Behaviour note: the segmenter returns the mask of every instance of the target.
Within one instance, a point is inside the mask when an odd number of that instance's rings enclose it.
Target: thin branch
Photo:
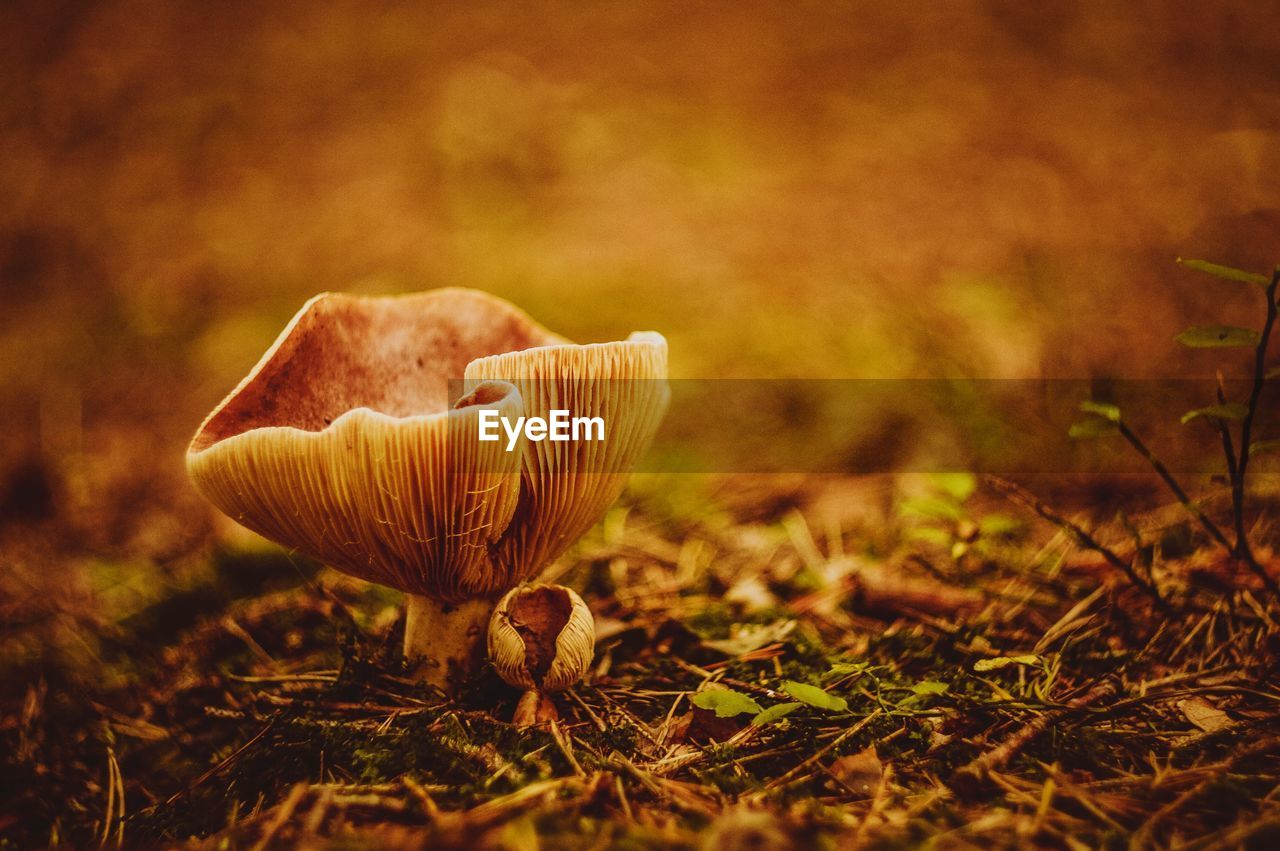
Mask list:
[[[1148,462],[1173,493],[1181,505],[1191,514],[1198,519],[1202,526],[1211,537],[1230,552],[1234,548],[1218,526],[1196,506],[1165,465],[1124,422],[1120,420],[1117,424],[1120,433]]]
[[[987,475],[983,478],[991,487],[1007,497],[1029,509],[1047,521],[1071,533],[1081,545],[1102,555],[1106,560],[1123,573],[1132,584],[1151,597],[1160,609],[1167,614],[1172,614],[1172,609],[1162,596],[1155,584],[1144,579],[1134,570],[1132,564],[1124,560],[1111,549],[1100,543],[1083,527],[1060,515],[1028,491],[1015,483],[999,477]]]
[[[993,771],[1000,769],[1018,754],[1034,739],[1052,726],[1064,720],[1074,713],[1110,699],[1119,692],[1115,681],[1107,679],[1096,685],[1083,695],[1068,702],[1064,707],[1048,711],[1034,717],[993,749],[985,752],[958,770],[948,784],[959,791],[964,792],[981,786]]]
[[[1236,543],[1233,554],[1244,561],[1263,581],[1272,594],[1280,597],[1280,587],[1257,562],[1250,548],[1245,528],[1244,507],[1245,488],[1253,423],[1265,383],[1267,353],[1270,336],[1277,318],[1277,290],[1280,286],[1280,265],[1273,272],[1266,290],[1267,308],[1266,318],[1255,351],[1253,383],[1245,416],[1241,424],[1241,441],[1236,475],[1232,485],[1232,498],[1236,532]]]

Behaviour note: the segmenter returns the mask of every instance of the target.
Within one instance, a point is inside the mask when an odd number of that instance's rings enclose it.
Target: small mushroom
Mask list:
[[[495,670],[506,683],[524,691],[515,711],[513,722],[520,728],[555,720],[559,715],[549,695],[572,686],[586,673],[594,652],[594,621],[586,604],[576,592],[564,586],[549,584],[533,584],[512,589],[497,604],[490,620],[488,636],[489,658]]]
[[[418,677],[451,693],[482,662],[485,630],[495,599],[544,568],[596,521],[621,490],[631,467],[651,440],[667,404],[666,343],[658,334],[639,334],[626,341],[575,346],[501,299],[468,289],[444,289],[392,298],[323,294],[308,301],[246,378],[205,420],[188,448],[187,467],[195,486],[224,513],[258,533],[351,575],[402,590],[407,596],[405,651]],[[479,441],[479,418],[486,409],[512,421],[521,415],[548,418],[553,407],[604,420],[603,441],[537,442]]]

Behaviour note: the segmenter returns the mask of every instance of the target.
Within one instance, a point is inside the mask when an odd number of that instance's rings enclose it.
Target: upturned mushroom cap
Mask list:
[[[517,688],[550,692],[563,690],[580,680],[589,666],[594,652],[594,622],[588,607],[579,595],[571,589],[560,585],[537,584],[513,588],[497,603],[490,621],[488,633],[489,658],[499,676],[507,683]]]
[[[610,410],[623,429],[609,428],[607,456],[575,451],[536,453],[478,440],[480,411],[488,408],[509,419],[532,414],[514,383],[477,378],[458,385],[475,359],[529,353],[512,373],[532,374],[562,386],[564,399],[577,400],[579,377],[639,374],[665,379],[665,344],[651,341],[574,346],[505,301],[471,290],[444,289],[399,297],[316,296],[304,306],[246,378],[204,421],[187,452],[188,470],[198,489],[227,515],[263,535],[350,574],[414,594],[448,602],[495,596],[532,575],[591,525],[618,493],[625,470],[650,441],[665,402],[642,416],[629,415],[621,397],[604,405],[581,398],[584,409]],[[574,477],[593,466],[601,472],[595,487],[575,487]],[[559,471],[572,472],[559,484],[552,480]],[[538,412],[546,409],[545,392],[538,397]],[[656,399],[637,400],[651,408]]]
[[[473,388],[450,406],[449,384],[475,355],[564,341],[506,302],[475,292],[449,289],[411,296],[372,299],[327,293],[310,299],[244,381],[211,413],[195,436],[187,455],[189,474],[202,493],[228,515],[257,532],[355,576],[435,599],[458,600],[501,592],[520,579],[489,558],[489,550],[510,522],[519,494],[518,468],[499,444],[476,441],[479,411],[493,407],[503,416],[520,416],[522,403],[512,385],[495,382]]]
[[[553,409],[569,410],[581,417],[599,417],[603,422],[603,441],[525,442],[519,503],[510,528],[497,547],[505,561],[526,561],[545,566],[585,533],[617,498],[637,460],[647,450],[668,406],[670,392],[667,383],[667,343],[659,333],[633,333],[626,341],[575,346],[540,347],[477,359],[468,365],[465,375],[468,388],[499,379],[514,384],[522,396],[526,416],[549,418]]]

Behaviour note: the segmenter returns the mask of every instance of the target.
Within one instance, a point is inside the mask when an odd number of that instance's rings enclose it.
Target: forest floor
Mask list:
[[[371,4],[358,2],[238,4],[104,0],[98,3],[0,3],[0,189],[0,765],[0,849],[52,846],[589,848],[991,847],[1280,847],[1280,603],[1173,506],[1131,481],[1025,482],[1059,512],[1084,524],[1166,602],[1158,603],[1098,552],[966,474],[893,481],[635,476],[629,495],[551,571],[591,605],[599,632],[591,672],[558,700],[559,725],[520,732],[508,723],[518,696],[490,672],[452,701],[404,677],[402,596],[332,573],[237,529],[198,497],[182,467],[189,435],[308,297],[324,289],[383,295],[465,283],[510,299],[571,340],[608,340],[653,327],[670,340],[673,379],[1063,379],[1243,376],[1246,364],[1170,343],[1190,323],[1254,324],[1258,294],[1222,288],[1171,262],[1181,255],[1270,270],[1280,233],[1280,20],[1266,4],[1108,3],[778,4]],[[888,442],[932,441],[939,417],[894,413],[846,437],[882,470],[903,469]],[[1272,575],[1280,573],[1277,486],[1253,501],[1251,538]],[[797,391],[777,411],[831,423]],[[1191,489],[1221,519],[1221,486]],[[1071,450],[1022,469],[1070,469]]]
[[[345,847],[643,848],[932,847],[1274,847],[1280,840],[1280,609],[1255,576],[1203,544],[1177,505],[1102,526],[1098,538],[1158,583],[1164,604],[1141,592],[1102,557],[964,474],[893,485],[883,523],[825,522],[821,500],[801,489],[734,483],[714,513],[683,511],[669,489],[640,487],[554,569],[556,580],[580,589],[596,615],[598,652],[586,680],[558,698],[560,722],[520,732],[508,723],[517,695],[489,672],[458,700],[446,700],[403,677],[399,595],[316,568],[248,537],[226,536],[205,579],[114,622],[93,619],[94,650],[85,654],[32,650],[51,624],[12,612],[4,629],[6,679],[0,706],[0,846],[177,844],[193,839],[202,847],[261,847],[338,841]],[[1255,528],[1263,555],[1269,529]]]

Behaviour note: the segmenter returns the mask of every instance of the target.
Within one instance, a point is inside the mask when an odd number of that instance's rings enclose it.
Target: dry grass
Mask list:
[[[14,843],[175,841],[197,836],[208,846],[312,843],[326,837],[368,845],[529,847],[535,835],[552,847],[808,845],[821,836],[842,847],[898,845],[1092,847],[1261,847],[1280,830],[1280,694],[1274,686],[1280,655],[1280,609],[1251,576],[1193,543],[1187,523],[1160,512],[1137,520],[1144,536],[1138,568],[1155,577],[1176,611],[1165,617],[1102,558],[1078,550],[1048,525],[986,536],[957,522],[952,545],[917,541],[918,520],[892,517],[876,531],[853,522],[816,524],[816,494],[792,494],[799,506],[755,521],[734,520],[732,503],[758,504],[778,483],[738,481],[706,520],[671,520],[645,498],[615,512],[557,573],[584,590],[601,633],[593,673],[560,701],[560,725],[521,733],[507,724],[516,696],[489,674],[458,702],[444,702],[397,675],[397,610],[390,596],[327,572],[280,591],[255,589],[227,603],[206,599],[172,640],[148,641],[148,623],[163,613],[143,612],[96,648],[97,674],[48,664],[3,715],[7,801],[0,822]],[[787,681],[816,685],[845,706],[800,706],[780,720],[758,725],[694,706],[694,694],[727,687],[765,708],[789,701]],[[965,504],[976,527],[995,510],[981,493]]]
[[[1210,549],[1176,509],[1094,532],[1146,578],[1148,567],[1175,611],[1163,615],[1110,564],[1027,515],[1012,535],[993,494],[943,525],[901,515],[897,486],[801,477],[722,482],[637,481],[632,499],[555,571],[584,592],[603,629],[595,672],[562,703],[563,726],[520,735],[505,723],[516,697],[491,676],[456,705],[420,691],[398,675],[398,599],[287,556],[217,520],[186,483],[181,450],[196,425],[306,298],[325,288],[378,294],[462,283],[504,295],[574,339],[606,339],[648,326],[668,335],[677,377],[1161,376],[1240,372],[1241,363],[1170,352],[1172,336],[1193,321],[1250,322],[1257,305],[1170,265],[1178,253],[1265,268],[1280,233],[1277,19],[1265,3],[1231,10],[1173,2],[1049,4],[1032,12],[1006,0],[973,0],[927,9],[873,3],[715,6],[539,4],[527,7],[275,3],[227,10],[200,3],[107,0],[95,3],[9,3],[0,8],[0,410],[0,846],[172,843],[421,845],[590,847],[835,845],[1265,847],[1277,831],[1277,603]],[[840,712],[804,707],[765,727],[707,714],[691,696],[722,686],[774,707],[787,680],[818,686],[847,703]],[[1054,482],[1048,501],[1088,526],[1150,500],[1145,482]],[[1266,514],[1253,533],[1260,553],[1276,542]]]

